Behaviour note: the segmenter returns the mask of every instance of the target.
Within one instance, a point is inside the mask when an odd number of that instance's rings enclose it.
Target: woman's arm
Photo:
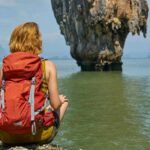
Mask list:
[[[68,106],[68,101],[67,97],[63,95],[59,95],[57,80],[57,74],[56,67],[54,63],[50,61],[46,61],[46,79],[48,82],[48,88],[50,100],[50,104],[53,109],[57,112],[59,116],[59,119],[61,122],[62,118],[63,118]]]
[[[56,67],[54,63],[50,61],[46,61],[46,76],[48,83],[48,90],[50,99],[50,103],[51,105],[54,109],[55,110],[59,109],[59,108],[62,104],[62,103],[59,96],[58,87],[57,78],[57,74]]]

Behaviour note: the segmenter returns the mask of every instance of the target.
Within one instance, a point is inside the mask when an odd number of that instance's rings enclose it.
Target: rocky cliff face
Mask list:
[[[126,38],[130,31],[133,35],[138,34],[143,33],[144,37],[146,37],[147,25],[148,9],[147,0],[51,0],[52,6],[56,20],[60,27],[61,33],[64,35],[67,45],[70,45],[70,51],[72,58],[76,59],[77,63],[83,71],[88,70],[121,70],[121,64],[122,66],[121,58],[123,54],[123,49]]]

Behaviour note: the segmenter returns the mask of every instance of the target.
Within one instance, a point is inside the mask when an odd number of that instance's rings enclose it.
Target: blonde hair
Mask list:
[[[39,31],[38,25],[36,23],[32,22],[28,22],[23,24],[22,24],[16,27],[12,33],[11,36],[9,44],[10,50],[12,53],[17,52],[30,52],[34,54],[40,54],[42,51],[42,44],[41,35]]]

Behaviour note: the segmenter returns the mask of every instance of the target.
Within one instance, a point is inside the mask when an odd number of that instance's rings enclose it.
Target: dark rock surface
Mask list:
[[[63,148],[62,148],[56,145],[47,144],[39,145],[35,144],[20,146],[11,146],[3,145],[0,141],[0,150],[68,150]]]
[[[70,45],[70,51],[72,58],[76,59],[77,63],[81,68],[84,71],[105,70],[106,67],[106,70],[121,70],[122,66],[121,58],[123,54],[123,48],[128,34],[130,31],[133,35],[143,33],[144,37],[146,37],[147,27],[148,5],[146,0],[51,0],[52,6],[56,20],[60,27],[61,32],[64,36],[67,45]]]

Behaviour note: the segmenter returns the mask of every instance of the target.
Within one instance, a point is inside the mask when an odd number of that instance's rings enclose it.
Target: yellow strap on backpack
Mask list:
[[[43,73],[43,77],[42,81],[41,90],[46,93],[48,92],[48,85],[46,79],[46,65],[45,64],[46,60],[44,59],[42,59],[42,65]]]

